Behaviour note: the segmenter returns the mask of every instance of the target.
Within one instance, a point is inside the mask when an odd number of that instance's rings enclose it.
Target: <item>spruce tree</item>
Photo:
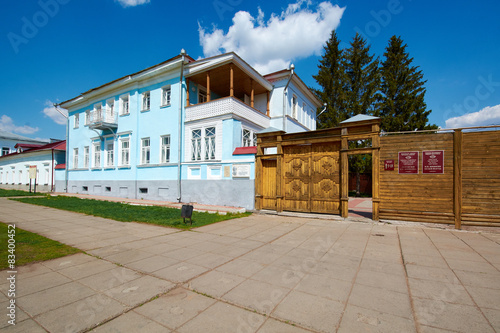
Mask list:
[[[318,74],[313,77],[322,89],[314,91],[322,102],[327,104],[326,111],[321,114],[318,119],[318,128],[329,128],[339,126],[340,121],[346,119],[340,115],[345,111],[345,94],[344,87],[345,78],[343,66],[343,52],[339,47],[340,42],[337,37],[335,30],[333,30],[329,39],[324,47],[324,54],[318,66]],[[322,112],[321,108],[318,112]]]
[[[400,37],[393,36],[390,40],[388,45],[384,54],[385,59],[380,68],[382,82],[381,83],[377,106],[377,114],[381,119],[381,129],[386,132],[405,131],[410,131],[428,129],[436,129],[437,125],[428,125],[428,116],[432,110],[426,110],[427,107],[424,98],[426,90],[424,86],[425,82],[422,72],[418,67],[412,66],[413,58],[411,58],[406,50],[407,46]]]
[[[380,78],[378,70],[379,64],[378,58],[374,59],[375,55],[370,55],[370,47],[362,37],[357,33],[350,44],[350,48],[345,51],[343,66],[345,71],[346,83],[345,87],[346,99],[346,109],[342,116],[344,120],[359,114],[371,115],[377,113],[374,111],[378,88],[379,89]],[[350,172],[356,176],[356,195],[360,197],[360,173],[371,172],[372,159],[370,155],[349,155],[349,166]],[[371,142],[363,141],[354,141],[349,143],[349,148],[363,148],[371,145]]]
[[[343,116],[343,120],[359,114],[365,114],[369,115],[374,114],[374,109],[376,98],[376,94],[379,88],[380,78],[378,70],[379,62],[378,58],[374,59],[374,55],[370,55],[370,47],[358,32],[350,44],[350,48],[345,51],[344,62],[344,67],[346,79],[346,111]]]

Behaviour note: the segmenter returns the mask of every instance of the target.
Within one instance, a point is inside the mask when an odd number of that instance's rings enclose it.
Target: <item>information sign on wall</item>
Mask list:
[[[398,173],[401,174],[418,174],[419,166],[419,155],[418,151],[413,151],[411,152],[399,152],[398,155]]]
[[[250,176],[250,165],[246,164],[241,164],[239,165],[233,165],[233,170],[232,174],[233,178],[249,178]]]
[[[394,171],[394,160],[384,160],[384,170],[387,171]]]
[[[443,149],[438,151],[422,151],[422,174],[444,174],[444,153]]]

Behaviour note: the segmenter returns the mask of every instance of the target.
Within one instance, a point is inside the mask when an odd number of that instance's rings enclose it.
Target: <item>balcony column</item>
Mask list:
[[[189,107],[190,105],[190,92],[189,81],[190,80],[186,79],[186,106]]]
[[[270,115],[270,94],[268,90],[267,95],[267,109],[266,107],[267,113],[268,118]]]
[[[233,67],[234,66],[230,65],[230,97],[234,97],[234,76]]]
[[[254,107],[254,89],[255,91],[254,86],[254,81],[252,78],[251,83],[251,105],[250,105],[253,109]]]
[[[210,82],[210,72],[207,72],[207,102],[210,102],[211,101]]]

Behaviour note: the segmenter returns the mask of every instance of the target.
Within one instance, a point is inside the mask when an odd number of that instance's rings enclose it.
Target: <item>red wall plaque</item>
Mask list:
[[[418,174],[419,164],[419,155],[418,151],[414,151],[412,152],[399,152],[398,155],[398,170],[399,174]]]
[[[394,171],[394,160],[384,160],[384,170],[387,171]]]
[[[438,151],[422,151],[422,170],[423,174],[444,174],[444,153],[443,149]]]

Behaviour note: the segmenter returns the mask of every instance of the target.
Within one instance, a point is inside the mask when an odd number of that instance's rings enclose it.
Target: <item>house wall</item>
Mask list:
[[[29,176],[29,166],[37,166],[37,184],[42,185],[51,185],[53,176],[52,169],[52,150],[47,150],[45,151],[41,151],[29,153],[17,154],[0,159],[0,184],[28,185],[30,181]],[[55,163],[64,163],[64,152],[60,152],[56,151],[54,155]]]

